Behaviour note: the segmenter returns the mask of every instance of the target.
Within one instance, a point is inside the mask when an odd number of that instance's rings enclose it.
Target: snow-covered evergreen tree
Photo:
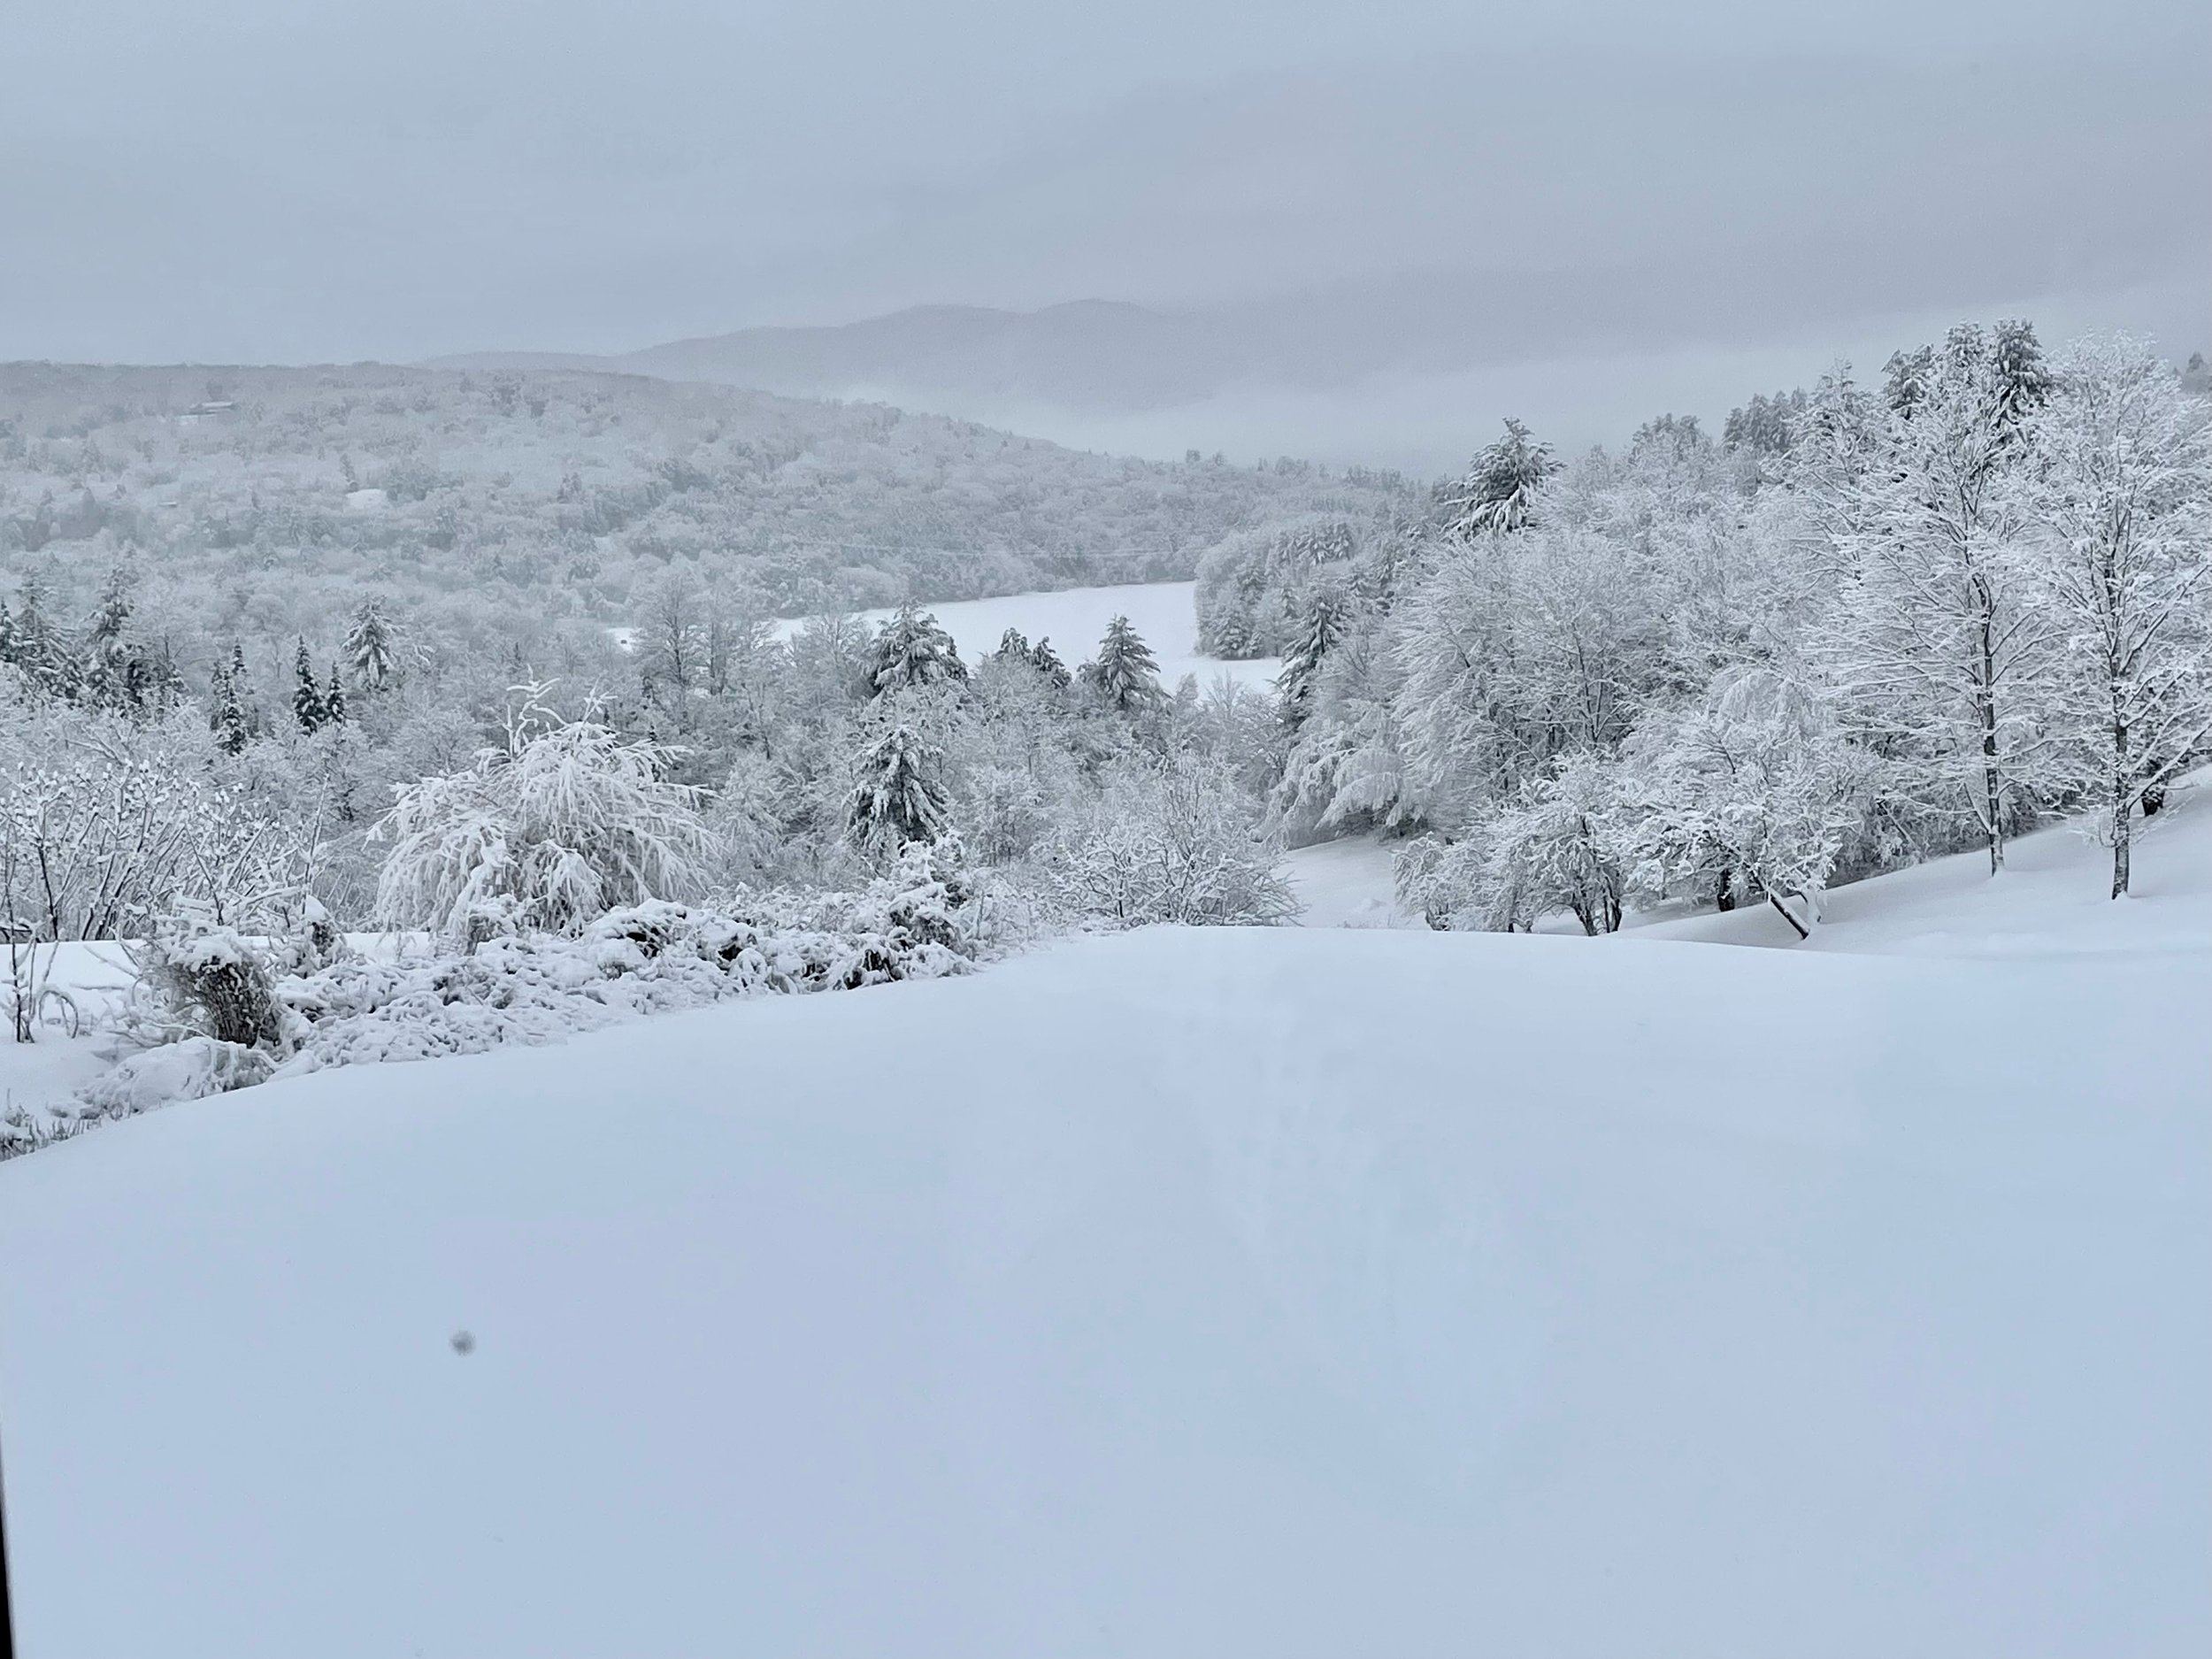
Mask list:
[[[893,854],[908,842],[933,841],[945,831],[949,819],[947,797],[941,777],[944,752],[906,719],[895,717],[887,721],[855,758],[856,777],[847,810],[847,827],[856,844],[867,850]]]
[[[1073,682],[1071,673],[1052,648],[1048,636],[1040,636],[1030,653],[1030,664],[1059,688],[1065,689]]]
[[[303,635],[296,641],[294,667],[295,687],[291,700],[296,722],[303,733],[311,734],[326,724],[328,715],[323,691],[315,675]]]
[[[952,638],[933,616],[910,604],[901,606],[878,633],[870,649],[868,673],[871,685],[878,695],[946,681],[964,681],[969,676]]]
[[[1316,680],[1324,659],[1342,637],[1348,622],[1349,603],[1347,595],[1333,585],[1323,584],[1308,595],[1299,614],[1297,627],[1276,682],[1287,719],[1294,726],[1303,723],[1310,710]]]
[[[149,677],[127,635],[133,610],[127,575],[119,566],[110,572],[95,610],[87,621],[83,639],[84,681],[87,695],[102,706],[118,710],[137,707],[143,700]]]
[[[1544,480],[1557,470],[1550,445],[1537,441],[1523,423],[1509,417],[1504,435],[1478,453],[1467,473],[1447,491],[1444,498],[1449,530],[1463,537],[1520,529],[1533,521],[1535,494]]]
[[[219,660],[211,676],[210,718],[219,748],[226,754],[234,757],[243,751],[253,737],[250,721],[239,691],[237,678],[229,664]]]
[[[356,610],[341,649],[343,659],[357,688],[372,693],[383,691],[393,681],[397,671],[397,633],[375,599],[364,600]]]
[[[1155,656],[1125,614],[1111,618],[1096,657],[1081,669],[1084,681],[1107,705],[1118,712],[1130,713],[1155,708],[1165,701]]]

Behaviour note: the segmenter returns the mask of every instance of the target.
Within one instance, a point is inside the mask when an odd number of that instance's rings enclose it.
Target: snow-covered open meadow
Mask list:
[[[1950,860],[1835,893],[1820,951],[1732,949],[1660,935],[1755,926],[1756,911],[1601,940],[1397,931],[1164,929],[1065,942],[965,979],[709,1009],[581,1035],[560,1047],[326,1073],[173,1107],[0,1167],[0,1259],[40,1269],[0,1276],[0,1411],[21,1649],[28,1655],[602,1655],[609,1653],[2198,1654],[2212,1640],[2212,1307],[2200,1293],[2212,1230],[2212,810],[2189,802],[2143,843],[2135,895],[2099,897],[2100,850],[2062,833],[2023,842],[1995,885]]]

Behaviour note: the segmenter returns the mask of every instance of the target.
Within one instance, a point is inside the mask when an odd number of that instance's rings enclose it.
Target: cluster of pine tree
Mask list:
[[[129,576],[119,567],[111,573],[93,612],[76,628],[61,626],[49,618],[39,585],[28,582],[19,591],[13,609],[0,600],[0,664],[15,670],[28,690],[40,698],[123,712],[149,713],[173,706],[184,687],[166,640],[148,641],[134,629]]]

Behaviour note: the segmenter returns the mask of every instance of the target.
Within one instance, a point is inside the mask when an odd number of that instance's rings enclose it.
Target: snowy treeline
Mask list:
[[[2093,809],[2115,849],[2114,894],[2127,887],[2131,829],[2212,739],[2212,461],[2205,398],[2139,341],[2086,340],[2050,361],[2026,324],[2001,323],[1893,357],[1875,387],[1839,366],[1808,393],[1758,399],[1717,443],[1686,419],[1651,421],[1621,454],[1600,449],[1563,464],[1517,424],[1429,505],[1304,591],[1291,632],[1283,688],[1297,735],[1274,798],[1281,820],[1303,838],[1375,824],[1424,834],[1399,861],[1402,896],[1436,925],[1512,928],[1564,910],[1594,933],[1617,927],[1628,902],[1686,895],[1724,906],[1765,895],[1801,927],[1833,880],[1939,851],[1980,844],[1999,870],[2008,836],[2051,812]]]

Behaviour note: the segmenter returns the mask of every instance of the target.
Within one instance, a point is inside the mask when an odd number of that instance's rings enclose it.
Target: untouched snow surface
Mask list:
[[[1185,673],[1195,675],[1202,691],[1221,674],[1264,689],[1271,687],[1281,666],[1279,659],[1224,660],[1202,655],[1198,649],[1193,581],[1080,588],[923,606],[951,634],[964,660],[971,664],[996,649],[1007,627],[1018,627],[1033,641],[1048,636],[1055,651],[1071,668],[1094,656],[1110,620],[1125,614],[1156,656],[1164,685],[1171,692]],[[881,609],[859,613],[873,627],[893,613]],[[797,620],[778,623],[779,634],[787,637],[799,626]]]
[[[2078,907],[2068,887],[1998,955],[1858,956],[1428,933],[1166,930],[1071,942],[969,979],[729,1006],[589,1034],[560,1048],[324,1074],[168,1109],[0,1168],[0,1429],[22,1649],[28,1655],[2193,1655],[2212,1650],[2212,927],[2193,898]]]

